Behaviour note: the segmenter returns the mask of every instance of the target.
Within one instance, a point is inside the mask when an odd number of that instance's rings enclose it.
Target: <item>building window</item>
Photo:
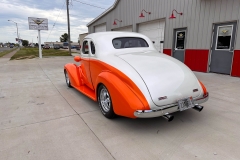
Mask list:
[[[180,31],[176,32],[176,44],[175,48],[178,49],[182,50],[185,49],[185,36],[186,34],[185,33],[187,32],[183,31]]]
[[[231,45],[232,33],[233,26],[222,26],[218,28],[218,32],[217,41],[216,49],[221,50],[229,50]]]

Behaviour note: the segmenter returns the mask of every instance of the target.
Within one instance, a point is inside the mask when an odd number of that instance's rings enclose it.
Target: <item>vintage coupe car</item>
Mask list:
[[[101,111],[104,116],[108,118],[112,118],[117,115],[133,118],[146,118],[164,116],[169,122],[174,118],[171,113],[179,111],[183,111],[192,108],[200,112],[203,108],[200,104],[208,100],[208,93],[204,85],[199,81],[191,70],[183,63],[172,57],[159,52],[155,49],[151,40],[142,34],[122,32],[101,32],[91,34],[85,37],[81,51],[81,56],[75,56],[74,60],[81,63],[78,65],[69,63],[64,66],[64,70],[66,81],[68,87],[73,87],[98,103]]]

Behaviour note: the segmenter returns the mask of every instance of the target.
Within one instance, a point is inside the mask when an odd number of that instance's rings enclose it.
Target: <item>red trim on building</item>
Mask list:
[[[232,71],[231,76],[233,76],[240,77],[240,50],[234,50],[234,54],[232,66]]]
[[[171,49],[163,49],[163,53],[167,55],[171,56]]]
[[[191,70],[196,71],[203,72],[207,72],[208,63],[209,51],[210,50],[198,50],[190,49],[186,49],[185,52],[185,63]]]

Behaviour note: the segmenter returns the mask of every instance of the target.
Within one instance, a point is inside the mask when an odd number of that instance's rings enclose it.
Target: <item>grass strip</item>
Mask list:
[[[22,49],[18,51],[15,55],[11,57],[11,60],[17,59],[15,60],[26,59],[30,59],[32,58],[39,57],[39,53],[38,48],[22,48]],[[43,57],[54,56],[71,56],[68,51],[56,49],[43,49],[42,51],[42,55]]]
[[[15,48],[1,52],[0,53],[0,57],[2,57],[7,54],[19,48]]]

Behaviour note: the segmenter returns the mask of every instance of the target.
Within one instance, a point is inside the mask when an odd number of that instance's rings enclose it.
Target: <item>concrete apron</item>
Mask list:
[[[101,113],[96,102],[94,102],[74,89],[66,87],[63,71],[63,65],[70,62],[74,64],[73,57],[54,57],[51,58],[5,61],[0,61],[0,159],[6,159],[10,160],[21,159],[33,159],[37,160],[48,159],[54,160],[65,159],[120,159],[153,159],[178,159],[182,160],[203,159],[238,159],[240,156],[240,121],[239,117],[240,109],[239,107],[240,103],[239,97],[240,93],[240,79],[228,76],[209,73],[202,73],[194,72],[197,76],[206,86],[210,93],[210,100],[204,104],[205,108],[199,113],[193,110],[188,110],[183,112],[175,113],[175,119],[169,123],[162,118],[142,119],[130,119],[122,117],[118,117],[113,120],[106,119]]]

